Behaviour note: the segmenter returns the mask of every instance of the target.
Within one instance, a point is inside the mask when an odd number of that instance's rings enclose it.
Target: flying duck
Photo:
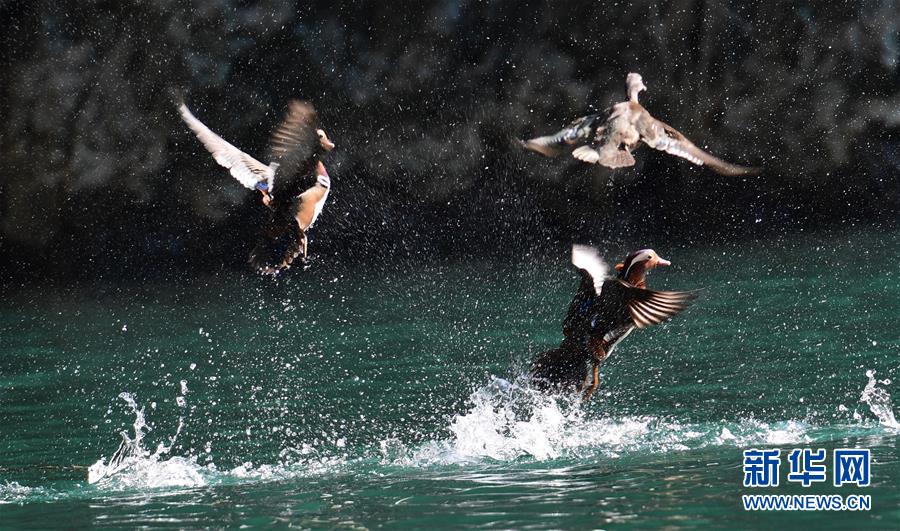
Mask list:
[[[613,277],[608,275],[609,268],[600,257],[595,248],[575,244],[572,249],[572,263],[580,272],[582,279],[579,288],[569,307],[563,326],[564,339],[558,348],[540,354],[534,361],[531,370],[531,377],[541,389],[580,389],[583,393],[583,400],[588,400],[599,384],[598,365],[610,355],[616,346],[636,328],[643,328],[664,322],[683,310],[696,296],[696,292],[656,291],[646,288],[646,274],[656,266],[669,266],[670,262],[661,258],[651,249],[643,249],[630,254],[622,263],[616,265],[617,274]]]
[[[310,103],[291,100],[285,118],[272,135],[268,158],[270,163],[266,165],[224,140],[197,119],[182,101],[179,106],[181,117],[218,163],[229,170],[231,175],[247,188],[260,191],[269,218],[261,229],[258,241],[248,260],[258,272],[265,274],[276,274],[288,268],[297,256],[307,257],[307,232],[321,212],[331,187],[330,178],[320,158],[335,146],[322,129],[318,128],[317,113]]]
[[[719,174],[732,176],[759,174],[761,169],[730,164],[700,149],[677,130],[652,116],[638,101],[639,92],[647,89],[638,73],[629,73],[626,80],[629,100],[616,104],[602,112],[578,118],[567,127],[554,134],[520,142],[523,147],[550,157],[560,154],[567,146],[580,145],[572,151],[572,156],[581,161],[613,168],[632,166],[636,162],[631,152],[642,142],[650,147],[685,159],[697,165],[706,165]]]

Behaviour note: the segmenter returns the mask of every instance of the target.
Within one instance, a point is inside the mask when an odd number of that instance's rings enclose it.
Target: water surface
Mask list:
[[[897,233],[849,231],[725,245],[656,249],[676,265],[650,275],[652,288],[706,289],[693,308],[666,325],[633,333],[601,369],[601,388],[587,407],[565,397],[542,397],[521,378],[532,356],[560,341],[560,322],[578,281],[562,250],[514,262],[402,263],[389,270],[342,266],[337,257],[275,282],[237,273],[131,284],[100,283],[63,289],[6,286],[0,315],[0,523],[4,526],[204,526],[290,524],[304,527],[461,526],[510,528],[655,526],[736,528],[812,524],[822,528],[895,528],[900,522],[900,434],[890,402],[900,370],[900,266],[896,259]],[[872,494],[874,510],[863,513],[745,514],[741,509],[741,450],[750,447],[807,448],[871,447],[875,458],[871,488],[813,486],[808,493]],[[130,439],[142,433],[141,454],[115,473],[89,485],[88,466],[107,464],[124,431]],[[784,486],[771,493],[800,493],[800,487]],[[621,255],[629,249],[610,248],[604,254]]]

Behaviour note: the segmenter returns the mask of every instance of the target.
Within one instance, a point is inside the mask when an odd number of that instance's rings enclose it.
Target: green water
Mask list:
[[[532,356],[560,341],[560,320],[578,282],[562,247],[514,263],[398,264],[388,270],[343,266],[337,257],[275,283],[240,273],[119,287],[122,282],[62,289],[5,286],[0,314],[0,527],[293,525],[299,527],[429,526],[519,528],[715,527],[722,528],[796,527],[896,529],[900,524],[900,430],[892,427],[887,397],[897,396],[900,373],[900,265],[895,257],[900,234],[850,231],[753,243],[669,248],[650,242],[675,266],[650,275],[652,288],[706,289],[694,307],[669,324],[632,334],[601,369],[601,388],[590,405],[534,394],[520,378]],[[743,448],[870,447],[874,455],[872,487],[787,486],[754,493],[871,494],[873,509],[866,512],[746,513],[740,507]],[[115,452],[123,429],[133,438],[136,415],[119,393],[129,393],[143,409],[149,429],[141,444],[147,456],[94,484],[87,484],[87,467]],[[873,407],[859,399],[868,383],[882,396]],[[607,249],[612,258],[630,249]]]

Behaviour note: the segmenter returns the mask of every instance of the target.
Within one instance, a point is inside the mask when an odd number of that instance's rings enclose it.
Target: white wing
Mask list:
[[[182,103],[179,108],[182,118],[206,148],[213,156],[217,163],[230,170],[231,175],[235,177],[246,188],[255,189],[258,183],[265,182],[269,185],[270,191],[274,176],[275,168],[263,164],[226,141],[212,131],[195,117],[190,111],[186,105]]]
[[[593,281],[595,292],[599,295],[604,281],[608,273],[609,269],[607,265],[601,258],[596,248],[589,246],[575,244],[572,248],[572,264],[590,275]]]

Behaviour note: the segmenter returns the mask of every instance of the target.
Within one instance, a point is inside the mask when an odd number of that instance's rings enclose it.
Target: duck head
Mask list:
[[[331,142],[327,135],[323,129],[317,129],[316,131],[319,138],[320,144],[323,150],[327,152],[332,150],[335,146],[335,144]]]
[[[642,75],[635,73],[628,73],[626,80],[627,90],[630,101],[637,103],[638,101],[638,94],[643,90],[647,90],[647,89],[642,80]]]
[[[627,256],[624,262],[617,264],[615,267],[618,272],[618,278],[638,287],[645,287],[646,281],[646,275],[649,271],[658,266],[670,266],[671,262],[662,258],[652,249],[642,249]]]

